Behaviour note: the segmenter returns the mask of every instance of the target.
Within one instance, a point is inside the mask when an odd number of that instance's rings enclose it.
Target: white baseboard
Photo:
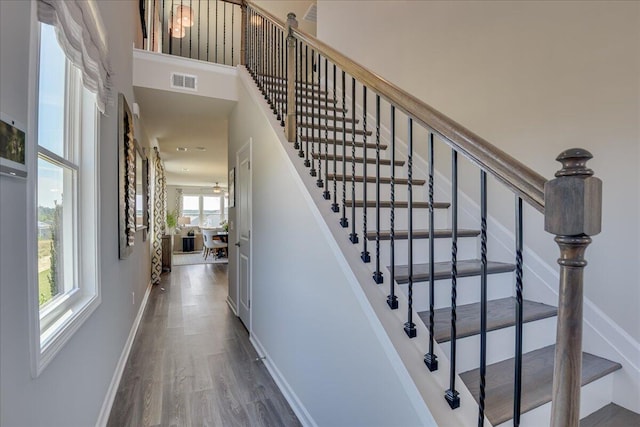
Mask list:
[[[235,316],[238,317],[237,308],[234,302],[230,297],[231,296],[227,296],[226,301],[228,305],[232,311]]]
[[[268,371],[285,398],[298,418],[303,427],[317,427],[316,423],[308,412],[291,387],[281,373],[255,335],[251,335],[250,341],[263,361]]]
[[[148,285],[127,339],[119,359],[101,409],[96,423],[96,427],[102,427],[106,426],[109,418],[114,400],[131,350],[133,342],[142,318],[153,283],[149,281]]]

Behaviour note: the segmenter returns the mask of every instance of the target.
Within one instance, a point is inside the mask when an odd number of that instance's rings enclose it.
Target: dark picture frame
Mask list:
[[[27,147],[26,146],[26,135],[25,126],[13,119],[7,114],[0,112],[0,173],[11,176],[25,178],[27,177],[26,156]]]
[[[124,95],[121,92],[118,96],[118,184],[119,204],[118,208],[119,228],[119,259],[125,259],[132,253],[135,242],[136,226],[136,144],[134,136],[134,120]]]

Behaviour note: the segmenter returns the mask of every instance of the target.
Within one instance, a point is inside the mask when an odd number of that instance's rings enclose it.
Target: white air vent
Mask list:
[[[317,4],[313,3],[308,9],[305,14],[303,18],[303,19],[307,21],[316,23],[317,21]]]
[[[195,91],[197,90],[197,77],[192,75],[188,75],[180,73],[171,73],[171,88],[178,88],[190,90]]]

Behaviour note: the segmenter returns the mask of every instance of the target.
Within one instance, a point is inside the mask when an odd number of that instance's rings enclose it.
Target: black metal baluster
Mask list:
[[[345,72],[346,71],[342,70],[342,77],[341,81],[342,85],[342,125],[343,129],[342,134],[342,203],[342,216],[340,220],[340,225],[344,228],[348,228],[348,220],[346,216],[346,134],[344,131],[346,124],[346,93],[345,82],[346,84],[345,76]]]
[[[380,284],[383,283],[383,275],[380,269],[380,97],[377,93],[375,102],[376,108],[376,182],[376,207],[375,205],[376,213],[376,268],[373,274],[373,279],[376,284]]]
[[[485,171],[481,170],[480,182],[481,202],[481,292],[480,353],[480,366],[479,403],[478,426],[483,427],[485,418],[486,358],[487,332],[487,182],[486,180],[487,176]]]
[[[516,216],[515,220],[516,224],[516,326],[514,379],[514,390],[513,423],[514,427],[520,426],[521,406],[522,378],[522,360],[523,344],[522,340],[523,332],[523,258],[522,254],[523,248],[523,206],[521,197],[516,197]]]
[[[294,58],[295,62],[294,91],[296,101],[295,106],[296,124],[297,122],[296,131],[296,138],[294,144],[294,149],[300,150],[301,145],[300,141],[301,137],[301,130],[302,118],[300,108],[300,97],[299,92],[297,88],[299,77],[299,72],[298,67],[300,66],[299,55],[299,43],[296,39],[295,43],[295,47]],[[287,91],[288,94],[288,88]]]
[[[318,76],[317,78],[318,108],[318,115],[317,113],[318,120],[317,124],[318,128],[318,178],[316,182],[317,187],[322,188],[324,184],[322,177],[322,151],[323,145],[325,148],[325,164],[326,162],[326,144],[323,144],[322,139],[321,132],[323,119],[322,116],[322,112],[320,108],[321,96],[322,98],[321,89],[321,77],[322,61],[320,53],[318,53],[317,63],[316,67]],[[326,139],[326,117],[325,120],[324,124],[325,132],[325,141]]]
[[[325,159],[325,173],[323,198],[326,200],[330,200],[330,193],[328,189],[329,183],[328,173],[329,169],[328,170],[329,155],[328,150],[329,146],[328,133],[328,125],[330,114],[327,108],[324,121],[325,125],[325,139],[324,143]],[[324,90],[328,107],[329,94],[328,89],[328,79],[329,75],[328,64],[328,60],[325,56],[325,81]],[[335,115],[336,111],[334,110],[333,114]],[[334,152],[335,150],[335,144],[334,146]],[[335,128],[335,121],[334,126]],[[334,154],[335,157],[335,151]]]
[[[280,68],[282,77],[283,89],[284,96],[282,98],[282,115],[281,126],[285,127],[285,118],[288,113],[287,109],[288,95],[288,91],[287,87],[288,81],[288,66],[287,68],[288,60],[288,47],[286,41],[285,33],[283,30],[279,30],[280,35],[280,39],[281,53],[279,56],[280,60]]]
[[[316,108],[320,109],[316,105],[316,92],[314,82],[314,73],[316,69],[316,61],[315,50],[312,49],[311,54],[311,60],[312,72],[310,82],[311,87],[307,86],[306,89],[311,91],[311,123],[307,126],[311,128],[311,165],[310,174],[313,178],[317,175],[315,167],[315,143],[316,141],[315,128]]]
[[[428,147],[429,153],[429,180],[428,184],[429,202],[429,323],[428,327],[429,331],[429,351],[424,357],[424,362],[428,369],[432,372],[438,369],[438,364],[437,357],[434,352],[434,335],[435,283],[435,273],[434,269],[435,259],[435,244],[434,229],[435,231],[434,218],[435,214],[434,205],[434,135],[431,131],[429,134],[429,143]]]
[[[333,162],[333,202],[330,209],[334,212],[339,212],[339,206],[337,202],[337,143],[336,139],[337,135],[336,129],[337,125],[337,119],[338,111],[335,109],[333,119]],[[337,89],[336,70],[336,66],[337,65],[333,64],[333,78],[332,82],[333,86],[333,96],[337,101]]]
[[[457,202],[458,194],[458,187],[457,182],[458,178],[457,161],[457,152],[452,149],[452,201],[451,205],[452,209],[452,242],[451,265],[451,320],[450,361],[450,387],[445,394],[445,398],[452,409],[459,407],[460,403],[459,394],[455,389],[456,363],[456,342],[457,334],[456,327],[457,315],[456,311],[457,293],[457,220],[458,206]]]
[[[168,31],[169,38],[168,42],[169,46],[169,54],[173,56],[173,35],[174,27],[173,23],[174,19],[174,0],[171,0],[171,9],[169,15],[169,22],[168,26],[169,32]]]
[[[235,9],[235,5],[232,5],[231,14],[231,65],[234,66],[234,21]]]
[[[391,156],[390,191],[390,293],[387,298],[387,303],[391,310],[398,308],[397,296],[395,294],[395,133],[396,135],[395,126],[395,106],[391,105],[390,121]]]
[[[311,162],[309,159],[309,145],[310,141],[309,132],[309,127],[308,125],[310,117],[309,110],[309,99],[307,90],[309,66],[308,45],[305,45],[305,74],[304,83],[301,88],[303,95],[304,102],[305,108],[305,122],[308,124],[305,126],[306,142],[305,162],[304,163],[305,167],[311,167]]]
[[[298,131],[301,140],[299,148],[298,157],[303,158],[305,154],[303,149],[302,138],[302,134],[305,129],[302,125],[306,119],[304,116],[303,95],[302,90],[300,86],[302,82],[303,68],[303,63],[302,56],[303,48],[302,42],[296,41],[299,46],[298,54],[299,60],[299,70],[296,71],[299,72],[298,78],[296,80],[295,85],[296,95],[299,101],[297,107],[296,107],[299,112],[299,116],[300,118],[299,122]]]
[[[226,47],[226,2],[225,0],[223,3],[223,46],[222,50],[223,54],[223,64],[227,64],[226,57],[227,54]]]
[[[214,56],[214,62],[218,64],[218,23],[219,19],[218,10],[218,5],[219,1],[217,0],[215,2],[215,34],[214,47],[215,45],[214,51],[215,55]]]
[[[404,325],[405,332],[409,338],[415,337],[417,333],[414,322],[412,320],[413,315],[412,311],[413,299],[413,193],[412,184],[413,140],[413,121],[410,117],[408,120],[408,144],[407,167],[408,204],[408,291],[407,321]]]
[[[197,37],[198,43],[197,56],[199,61],[200,59],[200,49],[201,39],[200,37],[201,33],[200,29],[201,13],[201,2],[202,1],[198,0],[198,26]]]
[[[355,169],[355,160],[356,156],[355,147],[355,125],[356,103],[356,81],[354,77],[352,77],[352,127],[351,150],[351,164],[352,168],[351,181],[351,202],[352,207],[351,211],[352,231],[349,236],[350,241],[354,244],[358,243],[359,240],[356,232],[355,215],[356,204],[355,183],[355,178],[356,174]],[[343,126],[343,135],[346,131],[345,126]]]
[[[363,262],[368,263],[370,262],[370,255],[367,249],[367,242],[368,244],[367,234],[367,191],[367,137],[366,133],[367,129],[367,88],[363,83],[363,158],[363,250],[361,253],[361,258]]]
[[[206,48],[206,60],[209,61],[209,52],[210,32],[210,3],[211,2],[207,1],[207,27]],[[251,9],[248,9],[248,15],[250,15],[252,11]],[[246,23],[249,25],[250,20]]]

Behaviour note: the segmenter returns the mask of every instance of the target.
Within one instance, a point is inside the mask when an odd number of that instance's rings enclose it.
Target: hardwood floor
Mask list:
[[[172,273],[163,275],[161,284],[153,287],[116,396],[108,423],[108,427],[169,426],[183,427],[197,426],[300,426],[299,422],[250,343],[248,333],[238,318],[234,316],[227,304],[227,265],[222,264],[176,266]]]

